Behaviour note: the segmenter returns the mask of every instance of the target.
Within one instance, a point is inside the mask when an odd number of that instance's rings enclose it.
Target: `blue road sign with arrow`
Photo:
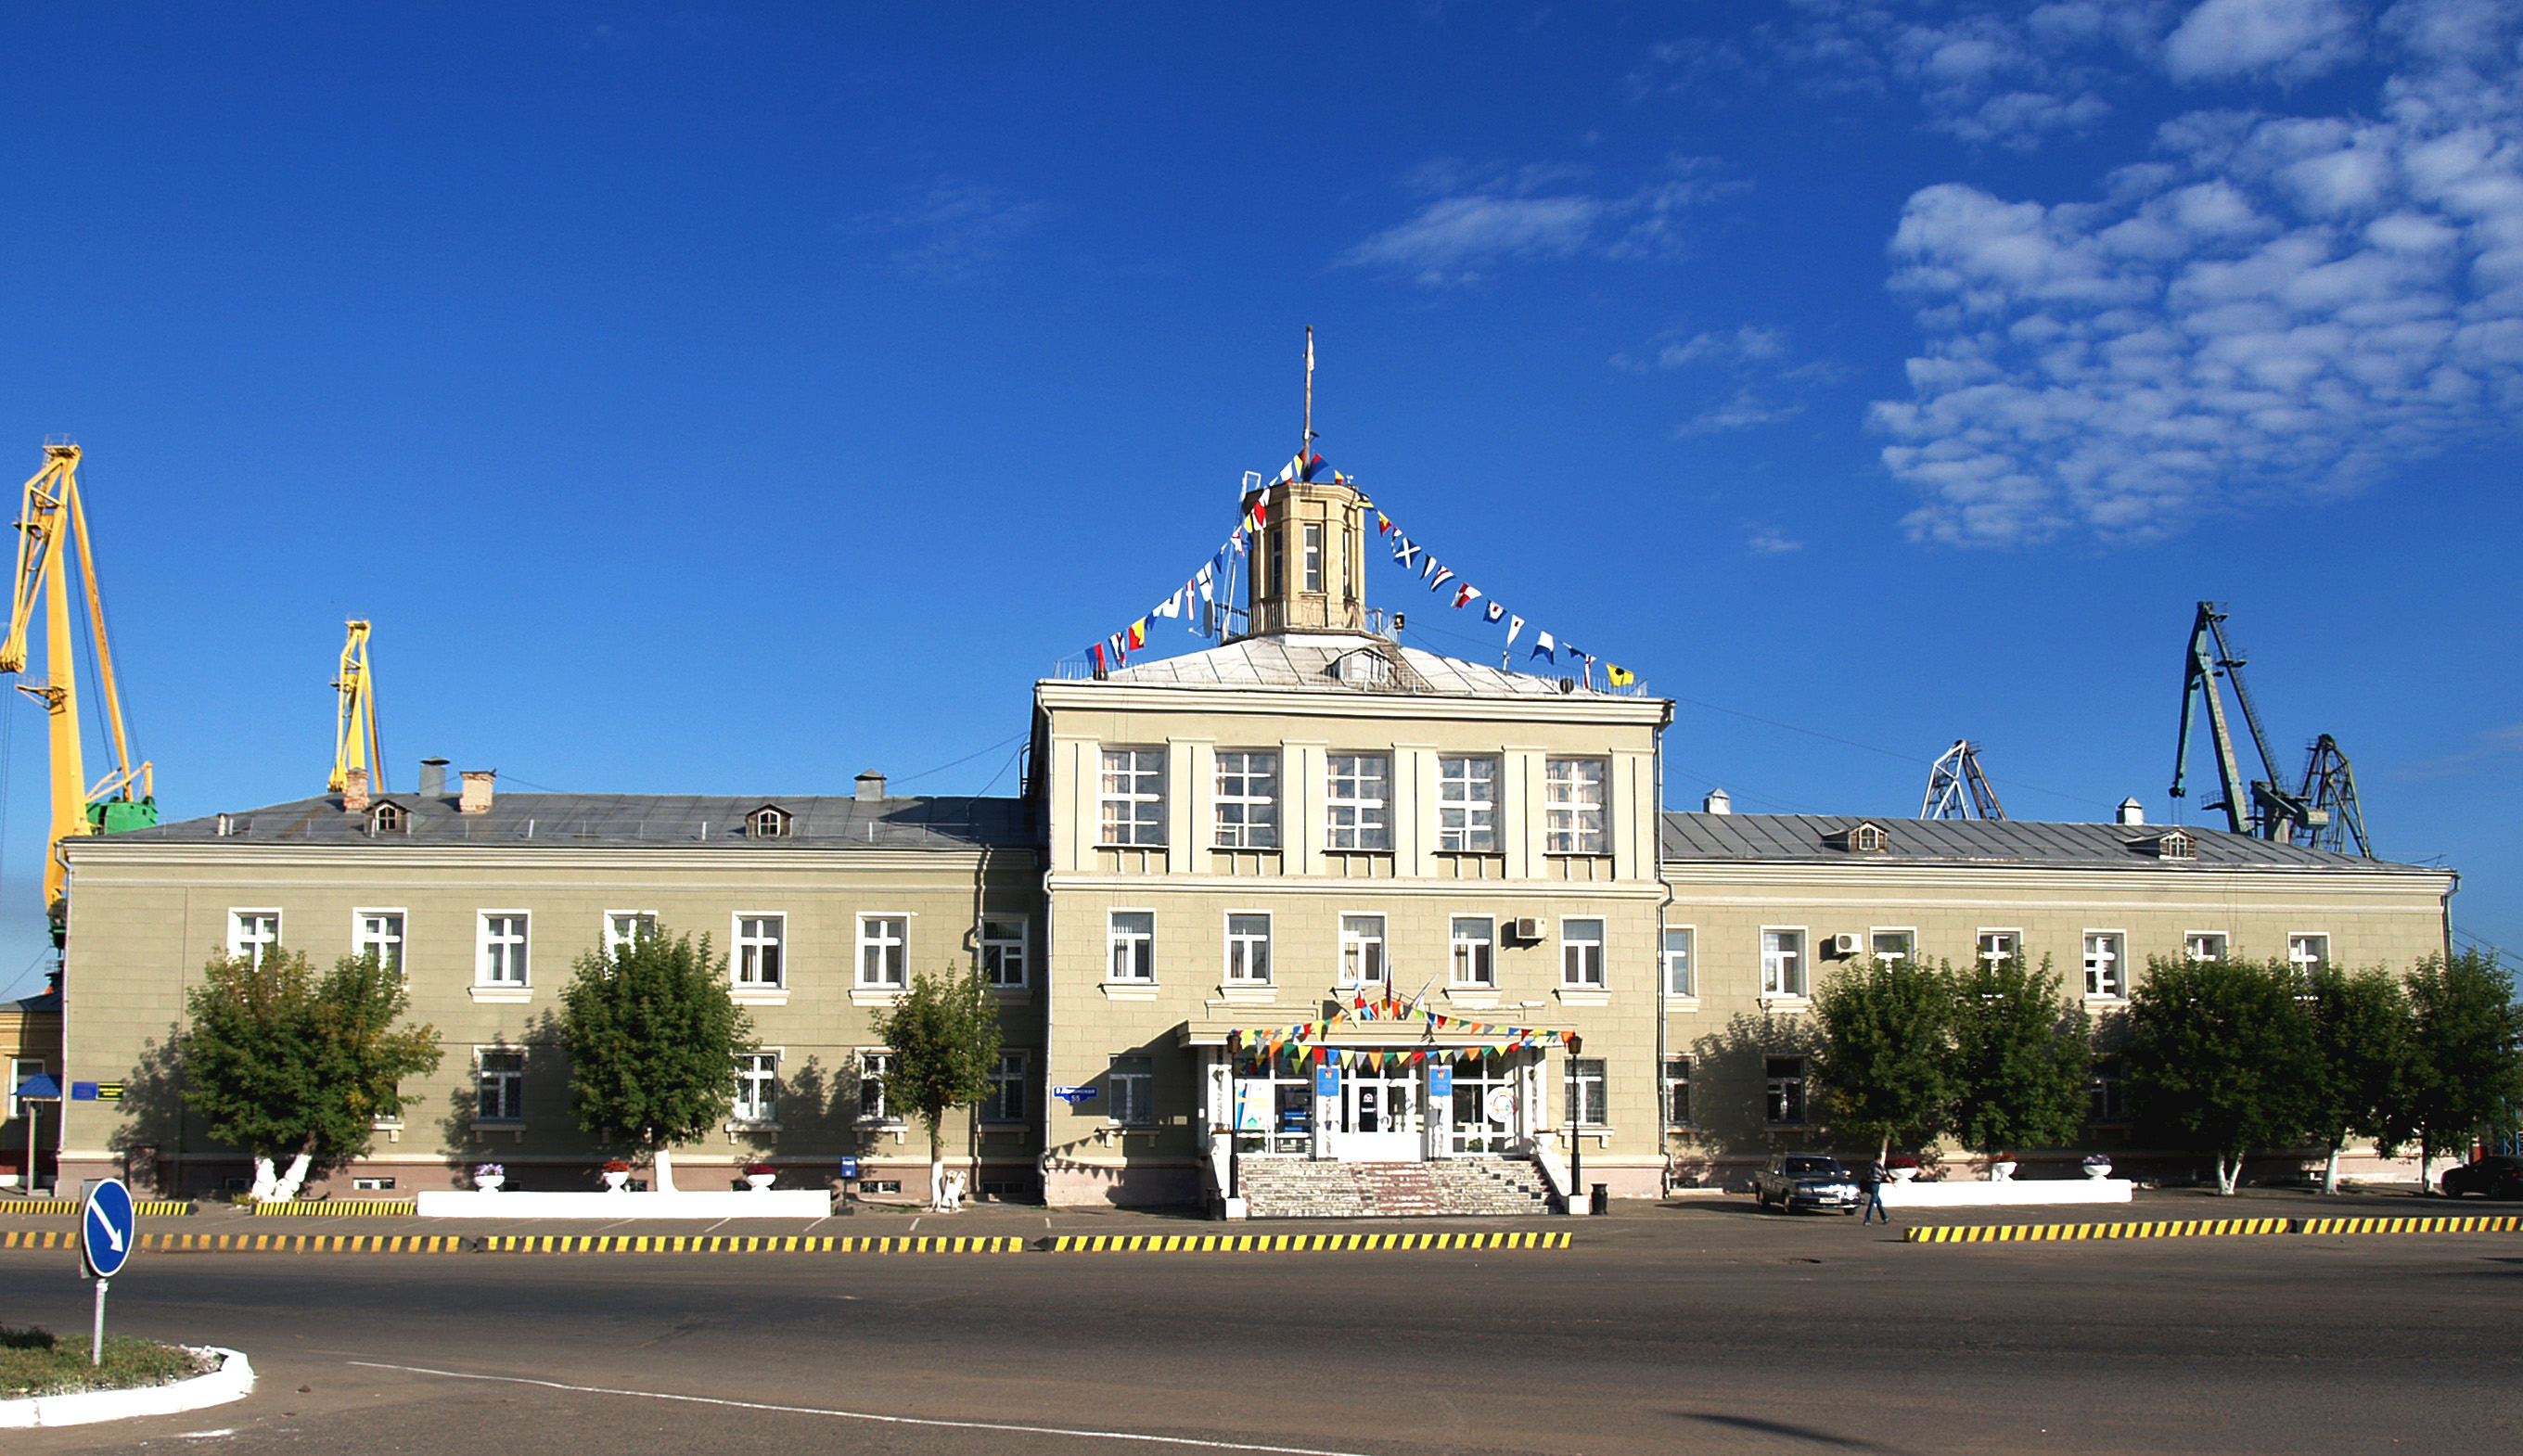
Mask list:
[[[135,1244],[135,1207],[127,1187],[119,1179],[108,1178],[97,1183],[88,1195],[81,1220],[81,1253],[86,1270],[99,1279],[109,1279],[120,1272]]]

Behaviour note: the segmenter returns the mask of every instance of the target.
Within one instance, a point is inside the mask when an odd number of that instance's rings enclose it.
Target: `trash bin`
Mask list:
[[[1595,1216],[1607,1215],[1609,1198],[1608,1185],[1603,1183],[1593,1183],[1590,1189],[1590,1213]]]

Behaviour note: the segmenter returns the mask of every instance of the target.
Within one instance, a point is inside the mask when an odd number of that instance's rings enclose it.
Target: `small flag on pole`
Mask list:
[[[1618,665],[1607,665],[1607,680],[1612,686],[1625,686],[1634,684],[1637,681],[1635,672]]]

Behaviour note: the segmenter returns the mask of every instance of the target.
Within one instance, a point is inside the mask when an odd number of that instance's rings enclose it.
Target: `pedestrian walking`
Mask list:
[[[1870,1225],[1879,1215],[1887,1227],[1892,1223],[1881,1198],[1881,1189],[1889,1175],[1880,1159],[1870,1166],[1868,1177],[1862,1226]]]

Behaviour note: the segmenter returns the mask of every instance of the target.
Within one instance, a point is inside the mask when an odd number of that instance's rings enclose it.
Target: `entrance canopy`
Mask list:
[[[1243,1061],[1303,1062],[1368,1068],[1500,1057],[1548,1046],[1563,1046],[1573,1054],[1581,1048],[1579,1034],[1564,1028],[1519,1026],[1451,1017],[1417,1005],[1390,999],[1371,1001],[1360,995],[1329,1017],[1284,1025],[1259,1027],[1228,1021],[1186,1021],[1177,1031],[1177,1044],[1187,1047],[1223,1047]]]

